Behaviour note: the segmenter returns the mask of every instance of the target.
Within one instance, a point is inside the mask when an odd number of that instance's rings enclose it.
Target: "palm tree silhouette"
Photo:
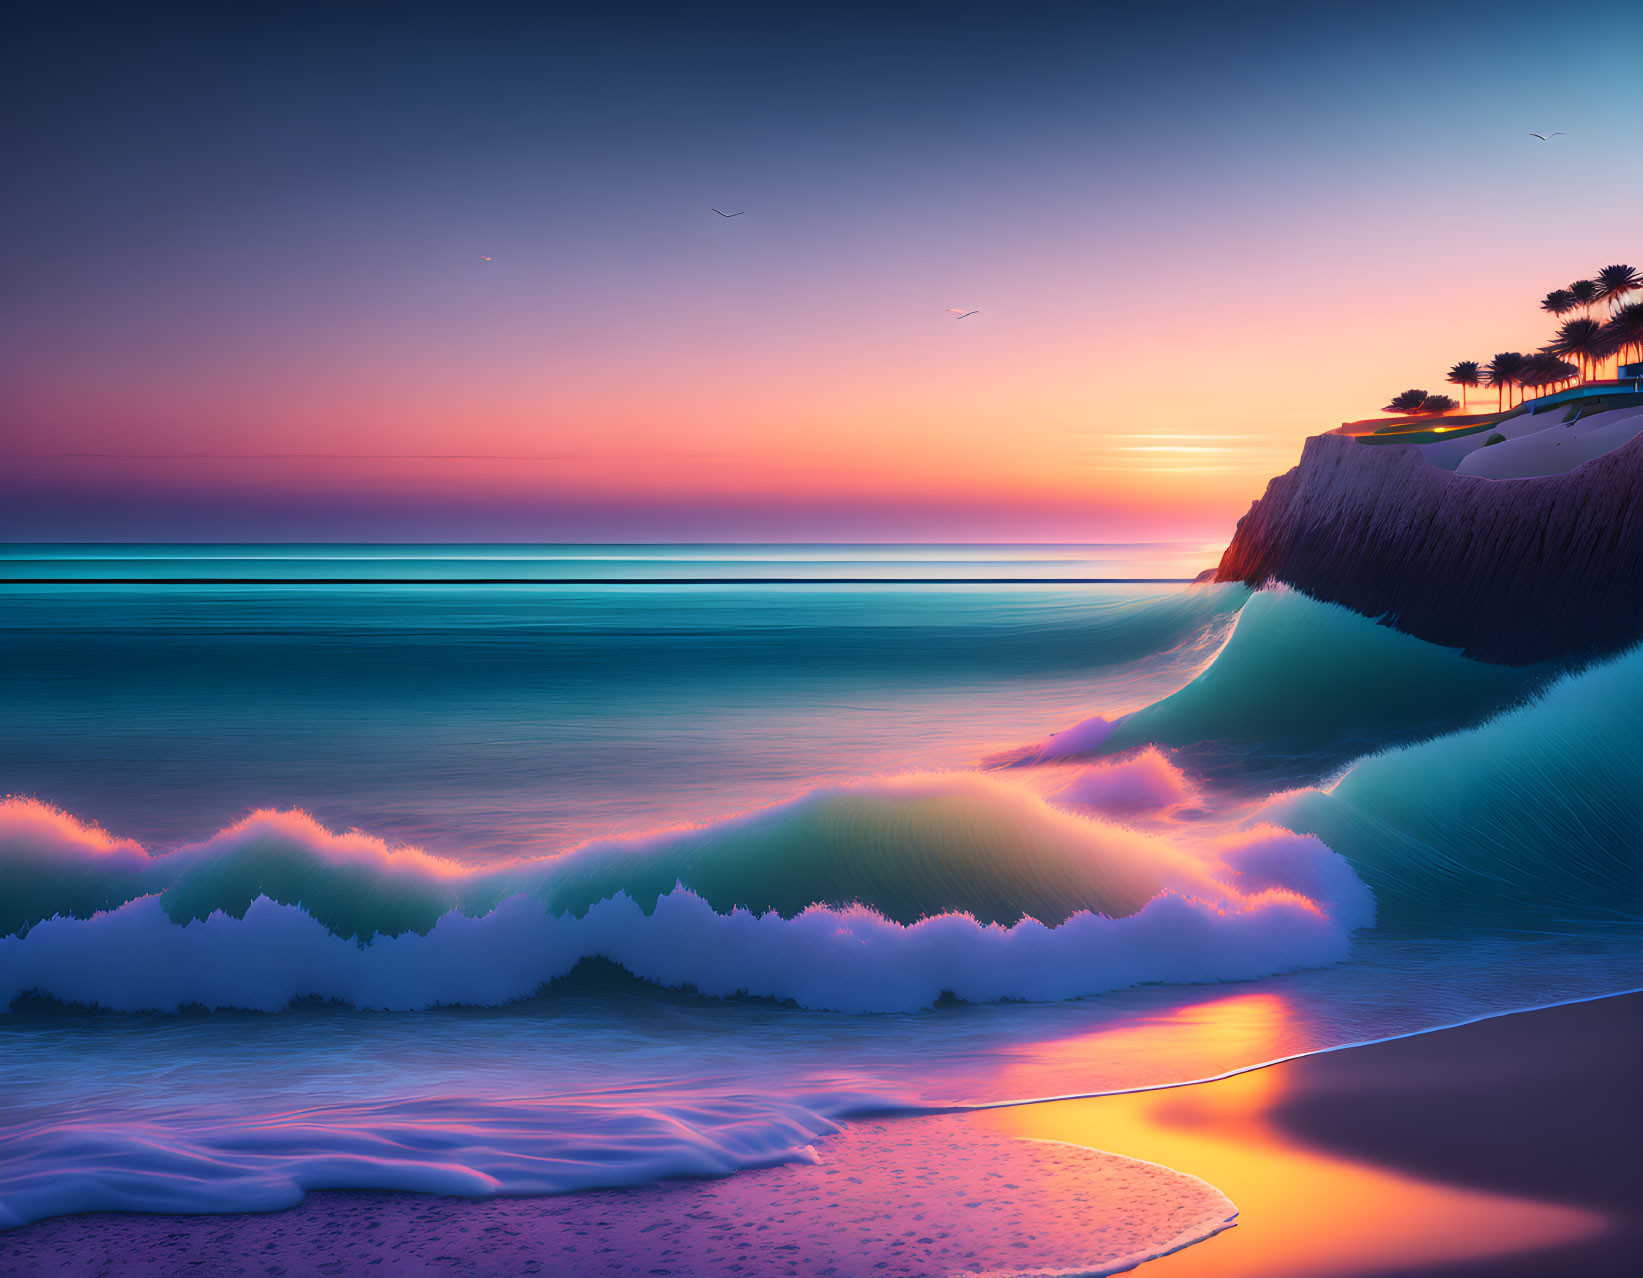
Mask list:
[[[1577,373],[1576,366],[1554,355],[1542,352],[1529,357],[1514,379],[1521,385],[1537,389],[1557,386]]]
[[[1442,394],[1426,395],[1418,409],[1419,413],[1437,415],[1452,411],[1457,405],[1453,398]]]
[[[1503,410],[1505,406],[1503,396],[1514,382],[1517,372],[1524,366],[1526,356],[1518,352],[1502,352],[1495,355],[1484,368],[1484,383],[1497,389],[1497,408]]]
[[[1395,413],[1415,413],[1419,411],[1428,397],[1426,391],[1421,389],[1411,389],[1398,394],[1381,411]]]
[[[1586,316],[1590,316],[1590,307],[1598,299],[1598,286],[1593,280],[1581,279],[1570,284],[1567,290],[1576,304],[1584,308]]]
[[[1576,365],[1568,361],[1552,355],[1544,355],[1547,369],[1552,375],[1552,384],[1560,386],[1572,385],[1578,374],[1578,369]]]
[[[1453,366],[1446,379],[1448,383],[1462,387],[1462,408],[1466,405],[1466,388],[1477,388],[1481,383],[1481,372],[1479,364],[1474,361],[1462,361]]]
[[[1637,270],[1628,265],[1617,264],[1603,267],[1594,279],[1597,300],[1608,300],[1612,312],[1618,309],[1624,296],[1643,287],[1643,279]]]
[[[1516,376],[1518,384],[1528,389],[1538,391],[1554,382],[1555,378],[1548,362],[1557,357],[1541,354],[1536,354],[1529,357]]]
[[[1620,306],[1604,327],[1605,337],[1615,350],[1621,353],[1623,363],[1625,354],[1630,351],[1636,354],[1639,360],[1643,360],[1643,302],[1631,302]]]
[[[1604,325],[1590,318],[1577,318],[1565,322],[1552,341],[1542,348],[1544,352],[1558,356],[1572,356],[1579,362],[1582,382],[1586,380],[1594,366],[1601,362],[1610,352],[1609,336]]]
[[[1572,293],[1568,290],[1559,289],[1548,293],[1541,303],[1541,309],[1560,319],[1576,307],[1577,303]]]

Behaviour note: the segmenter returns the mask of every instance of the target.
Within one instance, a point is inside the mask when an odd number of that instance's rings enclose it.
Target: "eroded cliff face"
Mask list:
[[[1459,475],[1428,465],[1411,446],[1359,444],[1345,436],[1326,435],[1308,439],[1298,466],[1274,479],[1240,524],[1217,569],[1217,581],[1280,582],[1384,620],[1406,632],[1486,660],[1516,664],[1614,651],[1643,639],[1643,436],[1564,475],[1495,481]]]

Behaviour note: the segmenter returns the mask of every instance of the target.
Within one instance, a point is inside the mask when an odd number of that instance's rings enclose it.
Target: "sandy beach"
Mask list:
[[[1643,1058],[1643,996],[1634,994],[1495,1018],[1469,1025],[1310,1057],[1208,1084],[1143,1094],[1044,1104],[989,1115],[1005,1130],[1026,1136],[1088,1142],[1191,1172],[1214,1184],[1240,1207],[1237,1227],[1146,1267],[1159,1277],[1346,1278],[1424,1274],[1461,1278],[1561,1273],[1600,1275],[1633,1273],[1643,1255],[1643,1105],[1635,1085]]]
[[[724,1178],[558,1197],[478,1201],[410,1195],[316,1193],[292,1212],[234,1216],[90,1215],[49,1220],[0,1238],[4,1273],[151,1274],[449,1273],[904,1274],[959,1272],[1109,1272],[1178,1247],[1145,1268],[1160,1278],[1214,1275],[1308,1276],[1630,1274],[1643,1256],[1643,1112],[1635,1084],[1643,1058],[1643,994],[1544,1009],[1316,1056],[1189,1087],[933,1117],[862,1122],[819,1144],[819,1160]]]

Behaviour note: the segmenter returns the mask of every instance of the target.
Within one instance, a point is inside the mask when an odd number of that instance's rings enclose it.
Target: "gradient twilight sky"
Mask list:
[[[988,4],[754,5],[86,4],[8,3],[0,36],[6,195],[0,209],[0,539],[1096,541],[1221,538],[1307,435],[1374,412],[1398,389],[1439,386],[1450,363],[1545,341],[1538,298],[1603,264],[1643,259],[1643,7],[1597,0],[1574,15],[1531,4],[1215,5]]]

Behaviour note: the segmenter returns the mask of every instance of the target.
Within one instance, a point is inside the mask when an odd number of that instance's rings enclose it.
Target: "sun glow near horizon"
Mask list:
[[[497,33],[409,14],[394,49],[414,59],[429,38],[488,73],[434,104],[370,22],[339,25],[335,50],[279,44],[277,17],[243,13],[240,26],[157,45],[140,23],[74,37],[122,54],[63,65],[50,29],[30,48],[81,108],[50,148],[19,141],[0,536],[493,538],[1075,540],[1223,535],[1308,437],[1373,412],[1394,385],[1437,385],[1455,359],[1528,347],[1544,290],[1624,254],[1643,177],[1610,167],[1608,196],[1568,218],[1566,184],[1628,144],[1633,99],[1613,49],[1569,31],[1500,35],[1499,59],[1454,65],[1438,14],[1428,44],[1385,46],[1350,13],[1329,16],[1358,73],[1347,77],[1292,57],[1297,33],[1269,16],[1204,13],[1188,39],[1158,17],[1071,17],[1016,47],[955,12],[944,26],[887,23],[877,44],[804,28],[828,55],[797,56],[793,14],[768,14],[719,48],[673,28]],[[1474,163],[1519,174],[1509,199],[1387,201],[1412,172],[1447,172],[1462,138]],[[1115,39],[1170,43],[1168,69],[1108,65],[1092,77],[1088,58]],[[1528,107],[1569,125],[1553,148],[1527,138],[1514,122]],[[316,88],[303,104],[224,86],[287,83],[295,75]],[[125,129],[169,140],[131,172]],[[957,100],[940,89],[980,70],[995,92]],[[581,103],[614,85],[621,109],[583,119]],[[1581,66],[1578,106],[1549,66]],[[223,137],[267,137],[255,166]],[[1306,120],[1282,109],[1299,92],[1317,103]],[[1383,78],[1426,91],[1387,96]],[[412,112],[389,127],[382,103]]]

